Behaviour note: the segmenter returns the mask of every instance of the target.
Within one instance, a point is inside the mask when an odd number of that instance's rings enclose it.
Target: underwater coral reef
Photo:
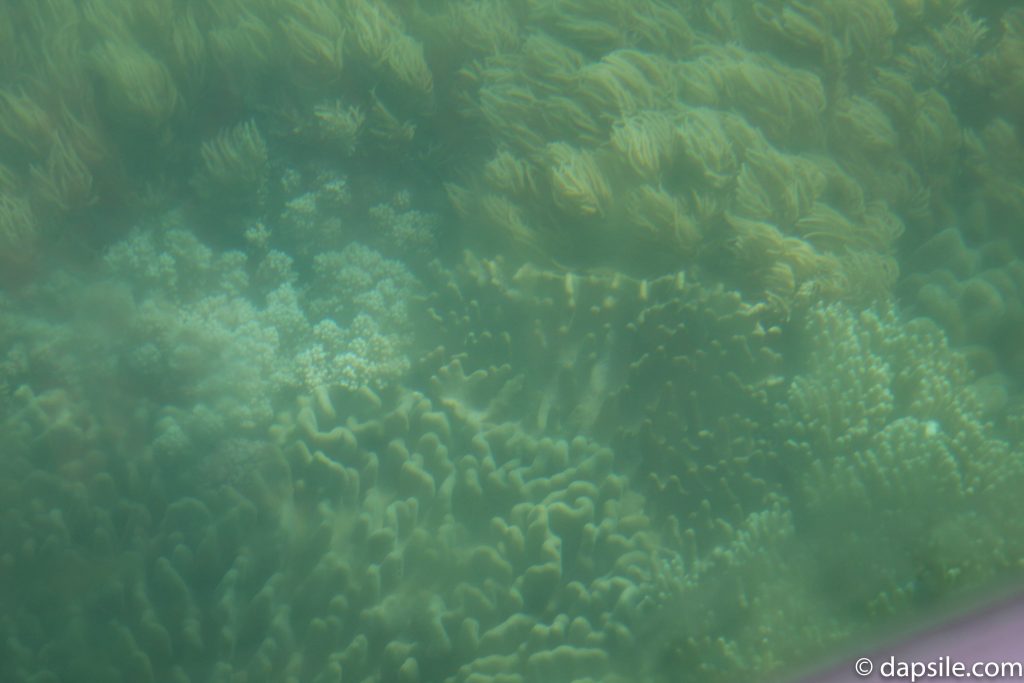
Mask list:
[[[1024,10],[1009,1],[974,0],[11,0],[0,7],[0,680],[16,683],[637,683],[775,680],[848,647],[1019,579],[1024,558],[1024,245],[1019,227],[1024,208]]]

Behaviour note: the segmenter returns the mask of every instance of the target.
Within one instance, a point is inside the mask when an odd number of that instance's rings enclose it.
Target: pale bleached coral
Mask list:
[[[419,287],[417,280],[401,262],[383,257],[380,253],[359,243],[352,243],[339,252],[327,252],[314,257],[312,288],[309,296],[311,312],[314,316],[329,317],[341,322],[351,319],[359,312],[371,313],[373,318],[388,328],[406,329],[410,322],[411,305]]]
[[[300,291],[291,282],[295,277],[288,256],[271,250],[257,266],[240,252],[216,253],[188,232],[178,229],[159,235],[145,231],[109,251],[106,261],[112,275],[132,284],[136,307],[126,315],[125,339],[128,372],[162,389],[164,399],[173,405],[205,404],[221,416],[226,428],[252,429],[265,424],[273,414],[273,402],[296,385],[312,390],[331,386],[384,388],[408,371],[413,299],[419,284],[401,263],[385,259],[367,247],[352,243],[344,251],[323,253],[314,258],[312,288]],[[252,298],[249,269],[255,269],[262,297]],[[176,388],[167,382],[174,376]]]
[[[276,243],[296,257],[307,258],[314,254],[338,248],[348,243],[353,237],[351,218],[352,191],[347,177],[333,172],[323,172],[310,179],[292,169],[282,181],[283,190],[290,192],[279,215],[268,230],[273,234]]]
[[[324,319],[313,327],[312,336],[316,343],[296,356],[297,371],[304,386],[313,391],[336,387],[352,390],[367,388],[382,390],[398,380],[409,370],[410,362],[404,352],[409,343],[402,335],[382,330],[375,318],[365,313],[359,313],[342,329],[333,319]]]
[[[186,231],[178,229],[160,235],[144,232],[109,250],[106,260],[109,276],[132,285],[134,304],[125,314],[124,333],[116,352],[124,355],[123,370],[131,381],[145,381],[166,402],[184,407],[202,403],[219,412],[228,428],[252,429],[272,418],[274,397],[294,382],[282,336],[290,343],[302,328],[296,324],[305,320],[296,296],[287,297],[284,292],[271,294],[262,308],[245,298],[249,288],[246,257],[239,252],[215,253]]]
[[[844,554],[819,570],[849,584],[851,593],[880,610],[904,609],[917,591],[945,591],[958,584],[985,581],[1006,569],[997,558],[1016,554],[1016,515],[1003,516],[1006,531],[970,543],[984,543],[993,561],[980,563],[957,545],[979,524],[977,515],[998,497],[1001,505],[1017,505],[1003,498],[1006,478],[1016,480],[1021,474],[1021,459],[985,419],[965,356],[950,349],[941,330],[928,319],[901,321],[894,310],[856,313],[835,305],[810,311],[805,325],[815,344],[808,347],[806,371],[793,380],[782,418],[785,429],[794,436],[785,448],[800,470],[808,519],[831,521],[814,525],[823,538],[841,534],[854,558],[867,546],[880,560],[869,573],[854,577],[843,570]],[[942,540],[947,533],[960,540],[950,544]],[[938,518],[944,520],[939,530],[933,525]]]
[[[436,252],[440,219],[437,215],[414,209],[409,206],[410,197],[408,192],[400,192],[389,202],[372,207],[369,211],[369,216],[374,225],[374,232],[370,239],[385,253],[414,262],[429,260]]]

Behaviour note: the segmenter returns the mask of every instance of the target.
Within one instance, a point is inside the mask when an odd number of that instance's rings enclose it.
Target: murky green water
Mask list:
[[[10,0],[0,11],[0,679],[14,683],[594,683],[773,680],[1016,583],[1024,550],[1024,402],[1024,246],[1018,224],[1024,209],[1024,12],[1009,2],[954,0]]]

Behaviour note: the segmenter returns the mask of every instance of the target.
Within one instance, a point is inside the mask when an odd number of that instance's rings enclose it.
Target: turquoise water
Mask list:
[[[1010,3],[959,0],[685,1],[482,0],[17,0],[0,8],[0,680],[18,683],[545,683],[775,680],[1017,583],[1024,551],[1023,245],[1018,227],[1024,208],[1024,13]]]

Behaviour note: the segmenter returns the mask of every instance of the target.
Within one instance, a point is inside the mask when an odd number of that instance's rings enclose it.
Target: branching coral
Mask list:
[[[408,144],[414,139],[416,131],[416,124],[411,120],[403,120],[382,100],[375,95],[371,96],[372,103],[368,113],[366,130],[369,135],[376,139],[377,143],[386,148],[400,147]]]
[[[748,151],[737,180],[736,191],[736,211],[752,218],[771,221],[786,230],[796,221],[808,213],[816,200],[825,190],[826,178],[813,161],[800,157],[780,154],[768,147],[761,149],[752,149]]]
[[[585,66],[580,70],[578,96],[593,109],[607,116],[634,114],[643,109],[652,108],[663,102],[672,101],[672,84],[669,78],[668,63],[656,56],[636,50],[619,50],[605,55],[600,61]]]
[[[594,156],[588,152],[574,148],[563,143],[552,143],[545,149],[546,163],[550,171],[550,181],[553,198],[556,205],[567,213],[585,217],[602,214],[612,198],[609,185]]]
[[[197,193],[207,201],[222,205],[247,204],[258,208],[266,191],[269,159],[266,143],[254,121],[246,121],[223,131],[210,140],[204,142],[200,150],[202,164],[192,181]]]
[[[635,193],[627,201],[629,223],[640,240],[651,242],[660,249],[666,249],[684,259],[692,255],[700,243],[702,236],[693,216],[684,202],[662,190],[649,185],[643,185],[633,191]]]
[[[439,29],[449,39],[454,39],[472,53],[482,55],[496,54],[509,50],[518,44],[520,38],[518,25],[512,13],[512,8],[505,3],[495,0],[476,1],[472,0],[462,0],[446,4],[445,28]]]
[[[805,145],[820,135],[821,117],[826,102],[823,85],[818,77],[810,72],[773,64],[769,59],[744,56],[723,60],[719,66],[717,76],[721,81],[720,97],[723,101],[737,107],[756,124],[773,140],[793,140],[795,135]]]
[[[502,232],[532,255],[547,250],[554,261],[660,272],[671,260],[657,248],[676,254],[678,266],[701,262],[706,252],[725,257],[717,266],[725,273],[746,272],[746,287],[779,296],[838,296],[858,301],[886,295],[885,286],[870,286],[868,273],[887,274],[877,282],[892,283],[892,247],[908,214],[916,221],[930,211],[928,187],[949,178],[943,170],[933,179],[921,177],[906,159],[913,119],[890,122],[888,108],[900,105],[832,89],[843,69],[818,73],[810,63],[799,69],[772,55],[756,54],[742,45],[700,45],[679,61],[626,44],[591,55],[565,33],[545,31],[544,16],[606,21],[628,9],[552,2],[538,8],[539,31],[527,37],[519,53],[497,54],[463,70],[466,114],[487,126],[499,148],[478,178],[457,195],[459,210]],[[865,10],[858,42],[874,32],[885,33],[886,21]],[[866,216],[867,203],[887,204],[899,217]],[[749,219],[764,229],[729,231],[733,218]],[[843,40],[831,35],[821,47],[832,51]],[[831,31],[831,17],[822,16],[819,31]],[[649,253],[630,240],[643,234]],[[701,23],[689,15],[679,20],[695,26]],[[600,230],[604,243],[587,241]],[[710,244],[707,252],[695,248],[698,241]],[[610,245],[617,239],[629,247],[616,249]],[[931,124],[921,123],[921,135],[927,135]]]
[[[155,132],[164,132],[181,105],[178,91],[172,77],[163,64],[142,47],[131,42],[116,42],[108,40],[95,47],[90,53],[92,68],[105,87],[103,104],[113,118],[124,125],[137,129]]]
[[[104,250],[103,282],[80,287],[74,268],[25,289],[26,313],[13,296],[0,299],[1,434],[13,454],[1,462],[0,572],[18,579],[0,586],[0,677],[12,680],[93,679],[335,682],[344,679],[468,683],[576,680],[759,679],[860,631],[888,610],[905,616],[932,597],[985,584],[1020,557],[1022,468],[1012,380],[996,372],[1022,363],[1010,340],[1020,338],[1022,275],[1015,218],[1024,202],[1019,135],[1021,12],[962,0],[729,1],[571,0],[394,2],[390,0],[45,0],[0,8],[27,28],[0,51],[10,74],[0,90],[0,242],[3,266],[39,246],[39,227],[92,205],[96,192],[112,208],[163,177],[184,177],[241,229],[217,236],[249,251],[211,249],[169,217]],[[938,326],[879,306],[908,262],[913,273],[898,290],[966,341],[987,343],[968,357],[951,350]],[[407,199],[430,201],[443,182],[464,229]],[[465,237],[474,244],[459,267],[445,262]],[[415,180],[410,194],[395,193],[392,170]],[[185,154],[150,154],[173,136]],[[103,244],[114,226],[85,240]]]
[[[844,47],[852,53],[852,57],[863,60],[876,60],[883,59],[891,53],[893,39],[898,29],[898,25],[893,11],[892,4],[883,0],[870,0],[866,2],[859,2],[851,0],[838,0],[829,7],[830,18],[841,28],[841,36]]]
[[[6,265],[22,264],[32,260],[35,253],[39,228],[34,214],[28,201],[25,197],[12,194],[8,188],[0,188],[0,258]]]
[[[312,328],[316,343],[296,356],[297,373],[304,387],[312,392],[338,387],[354,391],[365,388],[381,390],[398,380],[408,371],[410,363],[403,351],[408,344],[401,335],[383,332],[374,318],[367,314],[359,313],[344,330],[331,319],[325,319]]]
[[[0,92],[0,139],[8,150],[12,150],[15,155],[34,160],[45,158],[53,130],[53,122],[50,114],[26,92],[3,88]]]
[[[424,56],[422,44],[405,33],[401,18],[385,4],[374,0],[346,0],[343,4],[346,17],[361,56],[371,68],[382,70],[401,85],[409,89],[414,97],[420,99],[429,98],[433,89],[433,77]]]
[[[337,80],[343,67],[344,30],[341,19],[333,4],[327,4],[318,0],[306,1],[289,0],[283,4],[279,29],[283,35],[290,53],[296,61],[295,72],[320,77],[329,83]]]
[[[239,8],[239,12],[225,15],[222,22],[211,27],[207,39],[213,60],[221,69],[225,77],[232,77],[240,79],[242,84],[252,87],[263,71],[271,63],[275,41],[271,27],[257,15],[250,10]]]
[[[542,32],[534,32],[527,37],[523,45],[524,67],[538,86],[543,87],[548,86],[554,93],[559,85],[563,88],[574,84],[579,71],[585,65],[585,57],[579,52]]]
[[[961,582],[977,582],[1008,569],[995,559],[1016,554],[1004,545],[1016,546],[1016,521],[1007,521],[1006,532],[973,543],[997,543],[988,549],[994,562],[979,564],[957,545],[978,525],[977,510],[987,510],[995,497],[1004,505],[1017,505],[1002,498],[1002,477],[1018,478],[1021,461],[983,418],[965,357],[949,349],[941,331],[928,319],[901,322],[893,311],[855,313],[836,306],[810,311],[807,322],[809,339],[828,341],[808,347],[807,371],[792,382],[782,420],[788,431],[799,435],[787,447],[802,473],[807,519],[819,534],[846,538],[846,547],[855,557],[865,546],[886,559],[867,574],[854,576],[842,567],[845,555],[822,567],[823,580],[848,583],[852,595],[878,609],[894,609],[918,591],[944,590]],[[955,543],[942,542],[942,535],[953,534]],[[940,530],[933,528],[935,518],[944,520]],[[882,539],[876,532],[887,529]]]
[[[360,137],[366,117],[365,112],[357,106],[346,106],[340,101],[336,100],[332,102],[325,102],[314,107],[313,114],[318,136],[323,143],[337,149],[343,153],[350,155],[354,152]]]
[[[57,207],[65,211],[79,210],[96,202],[93,184],[94,180],[90,168],[79,156],[76,150],[59,133],[54,136],[51,148],[45,165],[32,165],[30,173],[32,188],[37,197],[48,206]]]
[[[535,165],[524,159],[518,157],[506,149],[501,149],[492,159],[488,161],[484,169],[484,178],[488,185],[495,190],[513,197],[528,199],[537,197],[537,182],[536,177],[539,172]]]
[[[641,177],[648,179],[658,179],[664,163],[673,156],[674,119],[670,114],[654,111],[646,111],[627,117],[613,126],[611,141],[613,147]]]
[[[731,184],[739,170],[739,160],[734,144],[734,134],[730,135],[729,127],[730,123],[728,116],[723,116],[713,110],[697,108],[689,108],[683,111],[675,128],[675,143],[678,147],[680,158],[693,167],[711,187],[718,189]],[[751,129],[752,141],[757,141],[757,133]],[[732,122],[741,127],[742,122]]]

